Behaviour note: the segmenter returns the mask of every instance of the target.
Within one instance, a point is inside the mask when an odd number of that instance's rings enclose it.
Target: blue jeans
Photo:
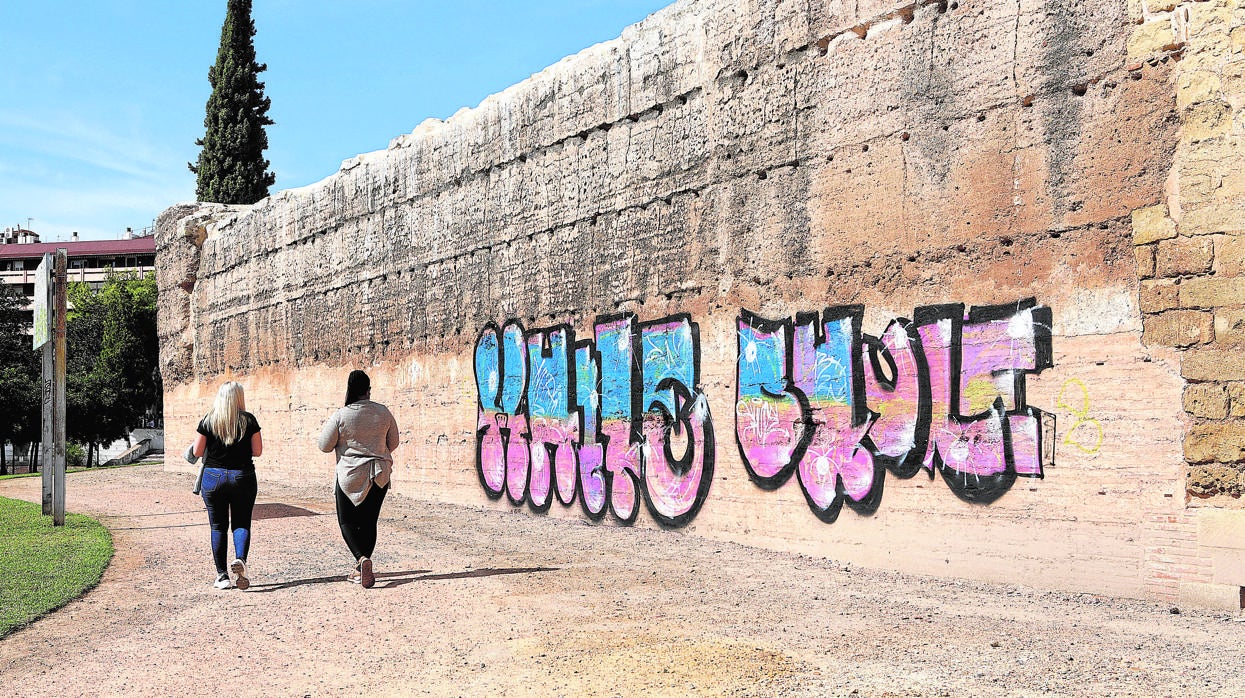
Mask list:
[[[206,506],[211,527],[211,543],[213,556],[218,574],[225,573],[228,548],[228,539],[226,532],[232,528],[236,557],[245,561],[249,550],[252,513],[257,494],[257,481],[254,471],[240,471],[210,467],[204,469],[201,493]]]

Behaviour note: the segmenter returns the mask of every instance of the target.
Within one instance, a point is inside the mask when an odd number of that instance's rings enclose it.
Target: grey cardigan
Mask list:
[[[338,486],[356,506],[363,502],[373,483],[384,488],[390,481],[393,462],[391,453],[399,444],[398,428],[394,417],[384,405],[368,400],[362,400],[341,408],[325,423],[319,436],[318,445],[322,452],[335,451],[337,456],[336,479]]]

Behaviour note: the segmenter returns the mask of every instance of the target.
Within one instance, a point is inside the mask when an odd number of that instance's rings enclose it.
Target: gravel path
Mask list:
[[[262,482],[251,559],[254,585],[249,592],[213,590],[205,513],[186,476],[143,466],[69,475],[68,507],[100,518],[113,532],[117,554],[99,586],[80,600],[0,642],[0,676],[23,695],[376,695],[737,696],[1025,696],[1048,695],[1245,696],[1245,625],[1234,616],[1143,602],[893,574],[663,532],[425,503],[391,495],[382,514],[377,587],[369,591],[343,581],[350,560],[336,528],[329,489],[292,488]],[[38,479],[0,481],[0,495],[38,501]]]

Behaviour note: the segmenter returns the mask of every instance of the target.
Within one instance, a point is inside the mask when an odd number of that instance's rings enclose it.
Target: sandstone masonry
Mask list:
[[[221,379],[241,379],[266,433],[261,478],[329,483],[333,465],[313,447],[319,425],[339,403],[347,371],[364,367],[404,429],[395,487],[411,497],[526,511],[486,496],[477,468],[477,342],[488,323],[520,322],[528,329],[564,325],[591,338],[595,319],[629,312],[642,322],[679,316],[697,324],[699,386],[716,440],[712,487],[685,532],[908,571],[1236,607],[1245,581],[1245,514],[1237,504],[1245,483],[1245,178],[1245,81],[1245,9],[1239,1],[1053,0],[932,2],[737,0],[684,0],[448,120],[426,122],[382,151],[353,158],[323,182],[245,207],[190,204],[169,208],[158,221],[161,353],[168,439],[186,442]],[[934,305],[999,306],[1030,298],[1051,310],[1051,367],[1029,372],[1025,395],[1005,395],[1054,417],[1041,479],[1021,477],[990,504],[957,498],[940,478],[886,476],[883,503],[865,514],[844,510],[832,524],[814,517],[795,480],[770,491],[748,478],[736,442],[740,311],[774,319],[862,304],[864,333],[881,337],[888,321]],[[554,503],[546,515],[581,517],[580,509]],[[994,396],[978,384],[972,398],[988,409]],[[644,513],[634,525],[657,525]]]

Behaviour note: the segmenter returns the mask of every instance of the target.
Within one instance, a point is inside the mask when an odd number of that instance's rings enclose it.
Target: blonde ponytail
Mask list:
[[[247,423],[242,414],[245,408],[244,388],[237,382],[230,381],[222,385],[218,392],[211,410],[204,419],[210,431],[227,446],[235,443],[242,439],[247,429]]]

